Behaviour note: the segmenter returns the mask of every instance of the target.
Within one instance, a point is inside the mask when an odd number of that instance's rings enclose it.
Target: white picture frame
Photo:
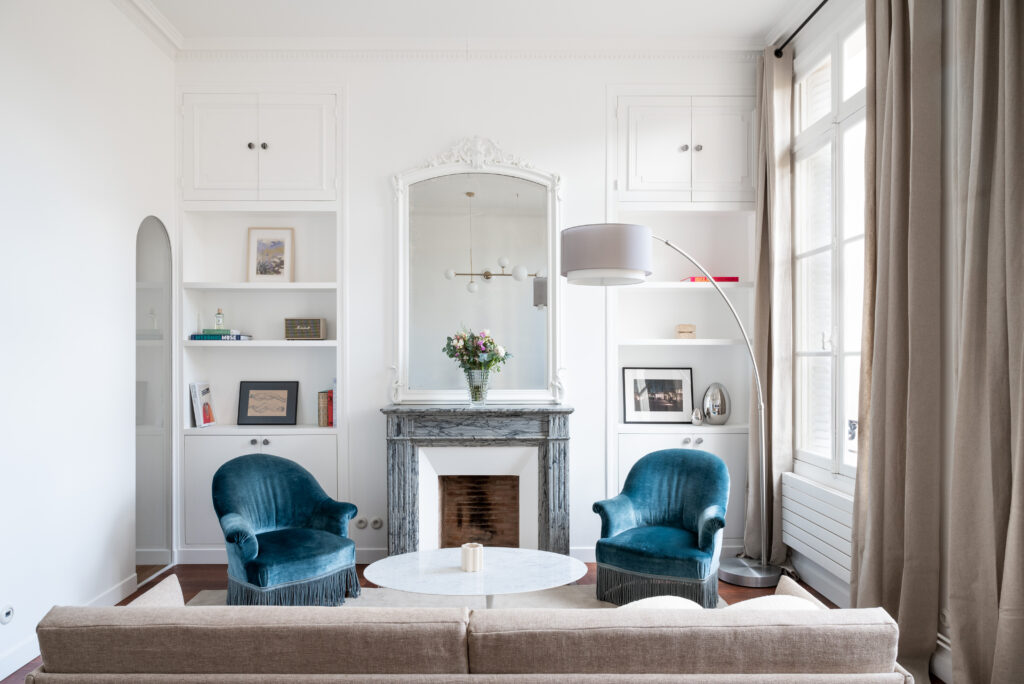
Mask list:
[[[251,282],[294,282],[294,228],[282,228],[250,227],[248,231],[247,258],[247,280]]]

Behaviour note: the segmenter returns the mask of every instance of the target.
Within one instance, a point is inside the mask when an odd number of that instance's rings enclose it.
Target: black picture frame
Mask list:
[[[295,425],[297,415],[298,381],[241,381],[239,389],[237,425]],[[262,394],[253,396],[254,392]]]
[[[666,368],[622,367],[622,380],[623,422],[627,424],[691,424],[694,405],[692,368]],[[667,386],[657,390],[658,401],[652,401],[649,389],[663,386]],[[640,383],[648,398],[645,402],[636,394]]]

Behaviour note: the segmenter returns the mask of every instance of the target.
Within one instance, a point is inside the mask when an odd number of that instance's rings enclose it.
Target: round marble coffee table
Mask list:
[[[528,549],[497,547],[483,547],[483,569],[478,572],[464,572],[461,568],[461,548],[453,548],[414,552],[388,557],[373,563],[365,568],[364,575],[367,580],[379,586],[415,593],[450,595],[485,595],[487,608],[492,608],[494,595],[537,591],[573,583],[586,574],[587,569],[584,563],[572,557],[550,552]]]

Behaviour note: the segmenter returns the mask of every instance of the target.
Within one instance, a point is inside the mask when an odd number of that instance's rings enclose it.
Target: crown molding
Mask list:
[[[148,0],[111,0],[112,4],[120,10],[167,55],[173,59],[177,57],[184,44],[185,40],[183,36],[165,16]]]
[[[333,38],[309,39],[281,38],[185,39],[178,57],[179,61],[292,61],[322,62],[327,61],[492,61],[515,60],[563,61],[582,60],[685,60],[752,61],[763,48],[759,41],[663,39],[562,39],[365,39]]]

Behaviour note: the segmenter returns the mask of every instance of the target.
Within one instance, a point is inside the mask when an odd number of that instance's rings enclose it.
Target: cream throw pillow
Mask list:
[[[769,595],[746,600],[727,606],[723,610],[751,610],[772,611],[815,610],[827,609],[803,598],[790,595]]]
[[[678,596],[665,595],[646,598],[631,602],[618,607],[620,609],[671,609],[675,610],[682,609],[693,609],[702,610],[702,606],[698,603]]]
[[[185,604],[180,584],[176,575],[170,574],[163,580],[129,603],[126,607],[183,607]]]

